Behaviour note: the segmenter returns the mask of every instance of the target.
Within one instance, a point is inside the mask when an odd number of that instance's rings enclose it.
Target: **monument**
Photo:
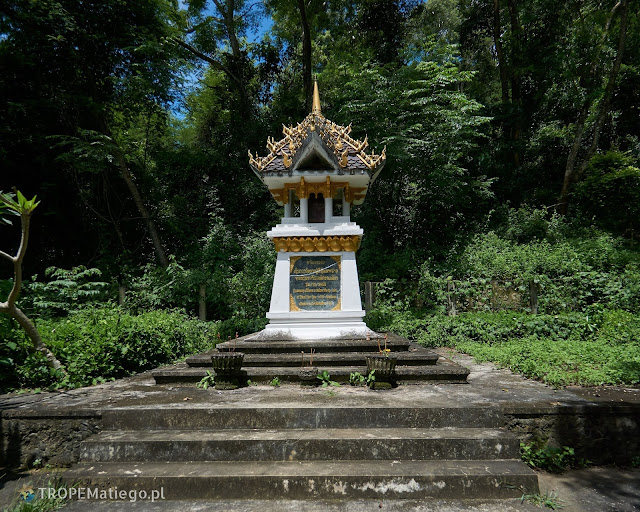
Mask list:
[[[318,86],[315,82],[312,112],[295,127],[283,127],[284,138],[278,141],[271,138],[267,140],[268,155],[264,157],[253,156],[249,151],[250,167],[267,187],[278,204],[285,207],[281,222],[268,232],[278,252],[267,326],[262,335],[282,339],[311,339],[353,336],[364,336],[369,332],[364,322],[355,254],[363,237],[363,230],[349,218],[352,205],[363,204],[368,188],[384,167],[386,148],[381,154],[367,153],[368,142],[356,140],[350,136],[351,126],[340,126],[322,116]]]

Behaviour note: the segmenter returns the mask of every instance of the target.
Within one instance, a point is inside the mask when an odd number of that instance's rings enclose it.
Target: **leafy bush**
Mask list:
[[[95,309],[85,309],[72,312],[65,318],[40,321],[38,327],[45,342],[65,366],[69,376],[67,380],[62,380],[60,375],[51,372],[45,365],[41,356],[30,352],[28,343],[22,338],[17,340],[11,382],[3,382],[4,387],[39,387],[52,386],[73,387],[89,385],[147,370],[172,361],[187,355],[213,348],[218,340],[219,324],[212,322],[207,323],[189,318],[183,313],[175,311],[154,311],[137,315],[132,315],[115,306]]]
[[[32,310],[41,317],[47,317],[65,315],[83,305],[105,301],[108,283],[96,280],[102,276],[102,272],[96,268],[87,268],[82,265],[69,270],[53,267],[49,267],[45,272],[45,276],[49,278],[48,282],[37,282],[37,276],[33,276],[32,280],[25,288],[26,307]]]
[[[217,328],[222,340],[235,337],[236,333],[241,336],[260,331],[265,327],[268,322],[267,318],[260,318],[250,319],[239,317],[232,317],[232,318],[218,322],[218,326]]]
[[[367,324],[377,330],[390,330],[413,339],[426,347],[449,346],[471,355],[478,361],[491,361],[529,377],[538,379],[552,385],[566,385],[634,384],[640,382],[640,346],[637,342],[640,337],[640,315],[621,310],[605,310],[600,307],[592,307],[585,313],[567,313],[559,315],[533,315],[512,312],[482,313],[464,313],[452,318],[440,315],[426,316],[404,311],[382,315],[375,311],[368,313]]]
[[[229,274],[227,267],[223,266],[211,273],[207,273],[199,269],[193,270],[187,269],[176,261],[171,255],[169,267],[164,268],[149,264],[143,267],[141,275],[128,274],[126,278],[126,292],[123,306],[133,314],[153,311],[159,309],[167,309],[180,308],[184,310],[197,311],[198,289],[201,284],[205,284],[207,293],[207,303],[213,305],[218,313],[223,312],[222,316],[226,316],[228,311],[225,305],[227,300],[228,290],[224,283]]]
[[[632,236],[639,229],[638,220],[640,216],[640,169],[636,160],[629,154],[614,150],[610,150],[605,153],[595,155],[590,161],[585,173],[585,177],[576,188],[574,203],[583,215],[603,227],[624,235]]]
[[[541,447],[536,444],[530,444],[520,443],[522,461],[534,469],[542,469],[551,472],[560,473],[573,466],[576,465],[575,453],[573,448],[565,446],[561,448],[557,448],[547,445]]]
[[[530,377],[536,378],[553,385],[583,384],[590,385],[633,383],[640,382],[640,346],[635,342],[640,334],[640,320],[637,316],[627,312],[605,310],[592,316],[579,314],[530,316],[526,315],[493,315],[493,321],[486,315],[483,328],[464,332],[459,329],[452,341],[455,347],[474,356],[478,361],[489,360]],[[462,324],[474,323],[473,318],[482,315],[470,315],[470,319],[462,320]]]
[[[232,238],[219,223],[214,223],[212,230],[201,242],[202,246],[189,262],[180,263],[172,256],[168,268],[160,268],[150,264],[144,267],[141,274],[138,270],[128,273],[125,279],[127,288],[124,305],[129,311],[136,313],[161,309],[181,308],[187,311],[197,311],[200,285],[206,285],[206,302],[211,316],[217,320],[227,319],[232,317],[250,319],[264,316],[268,310],[275,263],[273,244],[264,234],[251,233],[239,242]]]
[[[263,317],[269,308],[275,264],[275,253],[272,241],[263,234],[248,236],[244,241],[244,251],[241,256],[242,269],[229,279],[229,303],[235,317],[250,318]]]
[[[18,346],[24,338],[24,332],[13,319],[5,315],[0,315],[0,389],[6,388],[13,378],[13,374],[12,370],[17,362],[21,361],[20,353]]]
[[[570,240],[562,240],[554,243],[544,240],[520,244],[499,236],[494,232],[478,235],[466,248],[461,259],[461,270],[465,276],[483,277],[508,280],[529,279],[544,275],[552,278],[574,274],[578,272],[597,270],[605,271],[619,268],[632,261],[638,263],[640,256],[636,253],[631,253],[622,249],[620,241],[604,233],[599,233],[590,239]]]
[[[478,311],[503,308],[496,304],[496,297],[506,300],[506,309],[526,310],[529,303],[529,284],[531,280],[539,287],[538,304],[540,312],[552,314],[573,311],[585,311],[592,305],[601,303],[612,309],[623,309],[634,311],[640,308],[640,253],[625,249],[622,241],[602,232],[593,232],[591,236],[574,239],[562,238],[562,232],[567,226],[560,228],[554,218],[546,223],[539,219],[528,230],[515,222],[509,238],[493,232],[477,235],[462,252],[457,262],[451,264],[455,277],[435,274],[431,263],[423,264],[420,273],[418,295],[412,304],[441,312],[446,302],[446,282],[453,281],[458,308],[468,311]],[[395,309],[406,310],[410,300],[406,298],[404,308],[396,302]],[[526,239],[534,236],[531,241],[519,243],[512,239]],[[544,238],[538,240],[532,231]]]
[[[550,214],[546,208],[534,208],[522,207],[517,209],[509,209],[507,215],[507,220],[505,224],[504,237],[509,240],[519,243],[526,243],[537,240],[547,240],[552,243],[557,240],[563,238],[566,231],[566,227],[561,216],[555,213]]]

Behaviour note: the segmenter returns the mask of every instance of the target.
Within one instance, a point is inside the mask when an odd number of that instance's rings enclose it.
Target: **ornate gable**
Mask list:
[[[312,112],[301,122],[294,126],[283,126],[283,138],[278,141],[270,137],[267,141],[268,154],[264,157],[254,156],[249,150],[249,162],[251,167],[260,177],[290,175],[295,171],[316,170],[334,171],[338,174],[368,174],[374,177],[382,168],[386,160],[386,147],[378,156],[372,151],[367,154],[368,140],[359,141],[350,137],[351,125],[345,127],[332,122],[324,117],[321,112],[317,83],[314,88],[314,103]]]

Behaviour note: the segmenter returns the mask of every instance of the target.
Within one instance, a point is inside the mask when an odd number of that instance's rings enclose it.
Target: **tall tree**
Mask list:
[[[254,92],[249,85],[252,79],[253,67],[250,58],[250,49],[245,38],[248,28],[255,26],[262,16],[259,3],[250,3],[243,0],[210,0],[187,0],[187,9],[188,25],[182,36],[174,36],[172,39],[176,44],[185,49],[198,59],[209,64],[213,69],[223,72],[239,92],[246,113],[252,113],[251,106],[255,101]]]
[[[559,200],[559,211],[565,215],[569,200],[570,187],[581,179],[591,159],[597,150],[602,130],[610,111],[611,100],[621,65],[624,52],[627,29],[628,4],[627,0],[619,0],[612,8],[607,19],[601,38],[594,51],[591,64],[589,68],[589,81],[596,87],[602,87],[597,82],[594,84],[596,65],[606,41],[613,19],[617,12],[621,14],[617,47],[614,60],[611,66],[597,109],[596,120],[594,124],[591,142],[586,150],[581,162],[576,170],[576,161],[582,142],[587,116],[595,98],[594,91],[586,91],[586,97],[580,110],[576,124],[576,133],[566,164],[563,183]]]
[[[111,221],[121,239],[120,220],[112,207],[122,202],[121,193],[128,194],[132,208],[144,222],[160,263],[164,265],[167,260],[151,210],[144,200],[140,185],[141,177],[134,177],[134,164],[128,151],[127,134],[139,111],[163,110],[171,99],[169,92],[175,79],[173,47],[163,42],[173,34],[178,12],[171,0],[145,0],[124,4],[116,0],[80,2],[61,0],[34,3],[26,0],[4,2],[0,15],[0,32],[5,35],[0,41],[0,66],[10,71],[0,79],[6,94],[0,102],[0,124],[9,136],[0,143],[9,156],[10,173],[18,186],[26,179],[30,185],[55,182],[55,187],[43,187],[43,196],[51,206],[67,212],[71,225],[80,224],[80,229],[91,233],[91,222],[81,225],[85,214],[74,210],[72,205],[49,202],[48,193],[69,197],[60,189],[70,178],[79,186],[77,192],[89,211],[89,220],[96,214]],[[63,169],[67,178],[60,181],[49,172],[52,166]],[[104,196],[95,193],[94,188],[100,188]],[[11,171],[26,168],[26,173]],[[96,247],[86,249],[95,254]]]

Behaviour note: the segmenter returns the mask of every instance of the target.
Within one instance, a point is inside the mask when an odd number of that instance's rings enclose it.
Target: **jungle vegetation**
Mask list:
[[[264,154],[267,136],[279,137],[282,126],[300,121],[309,110],[313,79],[319,82],[324,116],[340,124],[352,123],[354,136],[368,139],[377,151],[387,146],[387,164],[362,205],[351,212],[366,233],[358,255],[360,280],[377,282],[378,303],[367,319],[371,328],[395,330],[431,346],[448,345],[557,385],[640,382],[640,253],[637,240],[640,221],[640,6],[637,0],[325,0],[135,0],[7,0],[0,5],[0,188],[10,200],[12,188],[41,201],[31,217],[29,246],[22,262],[22,289],[17,304],[34,322],[44,342],[64,368],[53,368],[12,317],[0,314],[0,388],[5,389],[85,385],[139,371],[214,345],[217,339],[261,329],[268,306],[275,253],[264,232],[283,214],[249,168],[247,152]],[[21,239],[18,218],[0,210],[0,251],[15,255]],[[13,290],[13,267],[1,258],[0,302]],[[539,294],[538,314],[532,316],[526,295],[534,284]],[[508,307],[491,300],[497,286],[513,299]],[[201,293],[207,308],[207,322],[196,321]],[[446,315],[454,288],[458,316]]]

